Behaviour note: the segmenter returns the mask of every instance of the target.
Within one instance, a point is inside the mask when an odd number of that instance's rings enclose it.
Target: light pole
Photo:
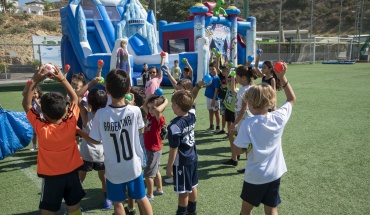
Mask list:
[[[338,29],[339,27],[338,32],[338,55],[340,50],[339,47],[340,40],[341,28],[341,22],[342,10],[342,6],[343,0],[341,0],[340,5],[340,16],[339,25]]]
[[[310,39],[312,40],[313,23],[313,10],[314,0],[312,0],[311,3],[311,13],[310,28]],[[310,42],[310,52],[312,55],[312,42]],[[316,61],[315,60],[314,58],[312,62]]]
[[[280,0],[280,9],[279,24],[279,34],[278,49],[278,59],[280,62],[280,55],[281,41],[281,37],[283,32],[281,32],[282,28],[281,30],[281,24],[282,8],[282,0]]]

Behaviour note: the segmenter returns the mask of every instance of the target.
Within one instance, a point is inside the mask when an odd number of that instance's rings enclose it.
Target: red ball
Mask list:
[[[104,61],[100,59],[99,61],[98,59],[98,65],[100,66],[104,65]]]
[[[69,70],[70,69],[70,65],[68,64],[67,63],[64,67],[65,70]]]
[[[52,73],[47,73],[47,76],[50,77],[52,76]]]
[[[27,83],[27,85],[30,85],[31,81],[32,80],[28,80]]]
[[[161,52],[160,55],[161,57],[165,57],[166,55],[166,53],[165,52]]]
[[[278,63],[277,61],[274,65],[274,68],[275,72],[280,73],[283,69],[283,62],[278,61]]]

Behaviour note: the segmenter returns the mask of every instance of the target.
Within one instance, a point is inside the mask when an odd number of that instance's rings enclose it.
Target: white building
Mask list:
[[[18,7],[18,9],[17,13],[25,13],[39,15],[43,15],[44,5],[44,3],[40,0],[34,0],[36,1],[29,2],[24,5]]]

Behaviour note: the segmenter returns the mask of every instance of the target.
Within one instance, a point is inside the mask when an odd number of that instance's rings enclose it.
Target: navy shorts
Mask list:
[[[235,112],[233,112],[226,108],[225,111],[225,120],[226,122],[230,122],[234,123],[235,119]]]
[[[39,209],[42,209],[55,212],[60,210],[62,199],[64,199],[67,206],[72,206],[78,204],[85,195],[85,193],[83,189],[79,178],[78,171],[73,171],[73,172],[65,174],[58,176],[45,177],[42,181],[42,188],[40,200]]]
[[[133,199],[141,199],[145,197],[146,193],[145,187],[142,174],[140,176],[133,180],[129,181],[125,183],[118,184],[114,184],[107,179],[106,180],[108,199],[109,199],[114,202],[121,202],[127,199],[126,194],[126,187],[128,191],[128,196]]]
[[[242,192],[240,196],[243,200],[256,207],[258,207],[260,203],[270,207],[277,207],[281,202],[280,196],[279,193],[280,182],[280,178],[276,180],[265,184],[257,184],[259,185],[251,184],[249,183],[244,181]]]
[[[79,169],[82,171],[88,172],[94,170],[98,171],[103,170],[105,170],[104,162],[95,162],[85,161],[84,159],[84,165]]]
[[[178,194],[185,193],[191,193],[193,188],[197,186],[198,184],[198,167],[197,162],[192,163],[194,164],[183,166],[173,166],[174,191]]]

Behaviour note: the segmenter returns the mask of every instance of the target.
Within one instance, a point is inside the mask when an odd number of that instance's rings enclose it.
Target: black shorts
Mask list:
[[[42,209],[54,212],[60,210],[62,199],[64,199],[67,206],[72,206],[78,204],[85,195],[85,193],[83,189],[79,178],[78,171],[73,171],[73,172],[57,176],[47,177],[43,178],[42,183],[42,188],[40,200],[39,209]]]
[[[270,207],[277,207],[281,202],[280,196],[279,193],[280,182],[280,178],[276,180],[265,184],[257,184],[259,185],[249,183],[244,181],[242,192],[240,196],[243,200],[256,207],[258,207],[260,203]]]
[[[235,112],[233,112],[226,108],[225,111],[225,121],[227,122],[231,122],[233,123],[235,119]]]
[[[79,170],[87,172],[94,170],[98,171],[103,170],[105,170],[104,162],[95,162],[85,161],[84,159],[84,163]]]

